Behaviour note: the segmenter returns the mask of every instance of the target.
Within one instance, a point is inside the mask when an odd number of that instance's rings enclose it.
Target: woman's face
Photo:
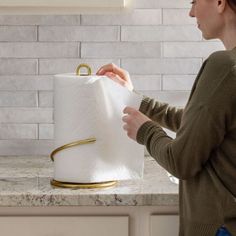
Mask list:
[[[220,17],[219,18],[218,7],[218,0],[193,0],[192,3],[192,7],[189,13],[190,17],[196,17],[198,27],[202,32],[203,37],[206,39],[210,39],[219,38],[221,33],[222,25],[222,21]]]

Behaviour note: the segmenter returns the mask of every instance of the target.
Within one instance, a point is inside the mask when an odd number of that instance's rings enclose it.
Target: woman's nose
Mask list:
[[[194,6],[192,6],[189,12],[189,16],[191,17],[195,17],[194,11],[193,7],[194,9]]]

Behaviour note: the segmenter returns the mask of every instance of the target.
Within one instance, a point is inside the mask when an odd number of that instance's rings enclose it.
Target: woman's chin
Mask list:
[[[202,33],[202,37],[206,40],[209,40],[217,38],[211,35]]]

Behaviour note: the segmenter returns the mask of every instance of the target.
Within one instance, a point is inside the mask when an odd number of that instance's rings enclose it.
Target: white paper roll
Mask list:
[[[104,76],[77,76],[74,74],[63,74],[55,76],[54,85],[54,104],[55,136],[55,149],[68,143],[93,137],[96,137],[96,143],[81,145],[60,151],[55,155],[54,162],[54,179],[58,181],[76,183],[89,183],[127,179],[137,179],[143,177],[144,154],[144,148],[129,138],[123,129],[122,112],[125,106],[130,106],[138,109],[142,98],[136,94],[121,86]]]

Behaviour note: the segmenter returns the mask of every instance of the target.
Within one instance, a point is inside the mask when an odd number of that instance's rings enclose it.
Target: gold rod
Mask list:
[[[59,147],[53,151],[50,155],[52,161],[54,161],[54,158],[55,154],[62,150],[66,149],[80,145],[92,143],[96,142],[96,138],[87,138],[89,139],[80,140],[73,142],[69,143]]]

